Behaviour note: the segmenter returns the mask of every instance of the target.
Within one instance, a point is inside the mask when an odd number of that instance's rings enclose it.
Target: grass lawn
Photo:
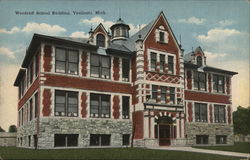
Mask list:
[[[250,153],[250,142],[234,142],[236,143],[232,146],[195,146],[192,148],[196,148],[209,149],[214,150],[229,151],[235,152],[246,153]]]
[[[11,147],[0,147],[0,155],[4,160],[11,159],[33,159],[31,160],[40,159],[69,159],[73,160],[77,159],[100,160],[108,159],[109,160],[176,160],[174,159],[183,160],[239,160],[240,158],[224,156],[208,154],[196,153],[188,152],[172,151],[154,150],[138,148],[111,148],[93,149],[87,148],[89,149],[63,149],[41,150],[25,149],[21,148]]]

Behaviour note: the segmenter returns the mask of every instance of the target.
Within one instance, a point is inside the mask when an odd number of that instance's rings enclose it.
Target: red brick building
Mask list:
[[[18,116],[18,146],[22,147],[41,148],[68,147],[113,146],[127,146],[132,144],[136,146],[183,145],[233,143],[232,134],[231,77],[237,73],[212,67],[206,65],[206,58],[200,46],[193,52],[183,55],[183,50],[178,43],[162,11],[157,18],[131,37],[129,35],[130,27],[120,19],[110,28],[111,34],[101,24],[89,32],[89,39],[80,38],[58,37],[35,34],[34,35],[28,48],[20,70],[14,83],[19,89]]]

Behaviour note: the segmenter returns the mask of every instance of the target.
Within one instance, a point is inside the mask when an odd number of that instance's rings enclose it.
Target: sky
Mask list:
[[[250,97],[249,92],[249,26],[250,22],[249,11],[249,6],[250,2],[247,0],[157,0],[129,0],[125,1],[117,0],[96,0],[92,1],[74,0],[42,0],[38,1],[30,0],[0,0],[0,126],[7,130],[10,125],[17,123],[17,89],[13,85],[15,79],[24,57],[26,48],[28,47],[34,33],[44,34],[53,36],[88,37],[88,33],[91,27],[96,27],[100,22],[108,29],[120,16],[130,27],[130,36],[139,31],[139,25],[144,26],[156,18],[162,10],[179,42],[181,37],[181,43],[185,51],[184,54],[189,52],[199,46],[203,49],[207,58],[207,64],[229,70],[239,73],[232,78],[233,100],[233,107],[234,111],[240,105],[244,107],[250,106],[249,101]],[[30,12],[31,15],[17,14],[21,12]],[[53,12],[64,12],[64,14],[53,14]],[[83,14],[75,14],[80,12]]]

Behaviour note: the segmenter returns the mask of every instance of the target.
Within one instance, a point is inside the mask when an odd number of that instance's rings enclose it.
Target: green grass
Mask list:
[[[235,142],[235,144],[231,146],[195,146],[192,148],[198,148],[207,149],[214,150],[229,151],[235,152],[246,153],[250,153],[250,142]]]
[[[9,159],[33,159],[31,160],[40,159],[69,159],[74,160],[78,159],[99,160],[106,160],[104,159],[113,160],[170,160],[178,159],[183,160],[239,160],[240,158],[224,156],[209,154],[196,153],[188,152],[172,151],[154,150],[138,148],[112,148],[90,149],[91,148],[85,149],[62,149],[40,150],[26,149],[22,148],[10,147],[0,147],[0,155],[4,160]]]

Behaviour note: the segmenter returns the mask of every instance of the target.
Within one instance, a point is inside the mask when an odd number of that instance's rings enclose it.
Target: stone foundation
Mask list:
[[[195,122],[197,123],[186,123],[185,125],[186,129],[187,141],[187,145],[196,145],[196,135],[207,135],[209,136],[208,141],[208,145],[217,145],[216,142],[216,135],[223,135],[227,136],[227,144],[230,145],[234,144],[233,125],[224,124],[220,124],[212,123],[214,124],[208,123],[201,123]]]
[[[131,136],[132,130],[132,122],[128,120],[101,119],[87,119],[68,117],[50,117],[48,118],[41,118],[39,123],[38,146],[39,149],[47,149],[54,148],[54,134],[78,134],[78,147],[81,148],[85,147],[89,147],[90,143],[90,134],[111,134],[110,146],[115,147],[122,147],[122,134],[130,134]],[[28,142],[28,136],[31,135],[31,148],[34,148],[34,142],[33,137],[36,133],[36,120],[34,120],[19,128],[18,129],[18,134],[17,139],[22,137],[23,141],[21,146],[21,143],[18,143],[18,146],[22,147],[29,147]]]

